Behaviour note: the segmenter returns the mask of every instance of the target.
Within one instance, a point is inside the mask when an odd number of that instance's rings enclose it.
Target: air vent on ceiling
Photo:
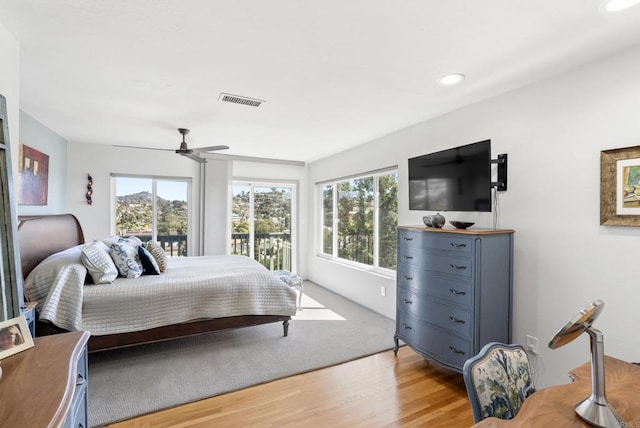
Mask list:
[[[255,99],[247,97],[230,94],[225,93],[221,93],[218,101],[223,101],[228,102],[245,105],[255,107],[259,106],[266,101],[263,100]]]

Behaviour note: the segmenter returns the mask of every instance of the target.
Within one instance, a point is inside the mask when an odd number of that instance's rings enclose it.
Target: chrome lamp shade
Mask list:
[[[585,308],[562,328],[558,331],[548,344],[549,348],[555,349],[572,341],[585,331],[590,336],[591,358],[591,372],[592,390],[590,396],[576,405],[575,412],[586,422],[597,427],[610,428],[624,427],[625,423],[608,403],[605,396],[604,340],[603,335],[599,330],[592,328],[593,323],[604,307],[604,301],[597,300]]]

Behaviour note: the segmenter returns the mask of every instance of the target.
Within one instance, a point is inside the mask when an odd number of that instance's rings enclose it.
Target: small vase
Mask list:
[[[437,213],[436,215],[432,216],[431,222],[433,227],[438,228],[442,228],[444,225],[446,221],[445,217]]]

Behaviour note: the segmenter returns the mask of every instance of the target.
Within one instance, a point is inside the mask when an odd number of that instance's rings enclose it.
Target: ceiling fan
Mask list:
[[[179,154],[201,163],[206,163],[206,159],[199,156],[198,153],[210,152],[213,151],[229,149],[229,147],[225,145],[221,145],[204,147],[189,149],[185,140],[185,136],[190,132],[189,129],[183,128],[179,128],[178,130],[182,135],[182,141],[180,145],[179,149],[175,150],[175,153]]]
[[[144,149],[168,151],[174,151],[178,154],[189,158],[197,162],[201,163],[205,163],[208,161],[206,159],[199,156],[198,153],[203,153],[221,150],[229,149],[229,147],[225,145],[220,145],[196,148],[189,148],[185,140],[185,136],[191,131],[185,128],[179,128],[178,130],[182,136],[182,141],[180,144],[179,148],[175,150],[171,149],[166,149],[145,147],[119,146],[120,147],[137,148]]]

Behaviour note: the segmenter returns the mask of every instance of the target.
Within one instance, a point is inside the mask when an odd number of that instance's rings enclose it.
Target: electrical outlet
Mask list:
[[[385,286],[381,286],[380,291],[381,296],[386,296],[386,288]]]
[[[526,349],[527,351],[537,355],[539,350],[538,345],[538,338],[527,334],[526,339]]]

